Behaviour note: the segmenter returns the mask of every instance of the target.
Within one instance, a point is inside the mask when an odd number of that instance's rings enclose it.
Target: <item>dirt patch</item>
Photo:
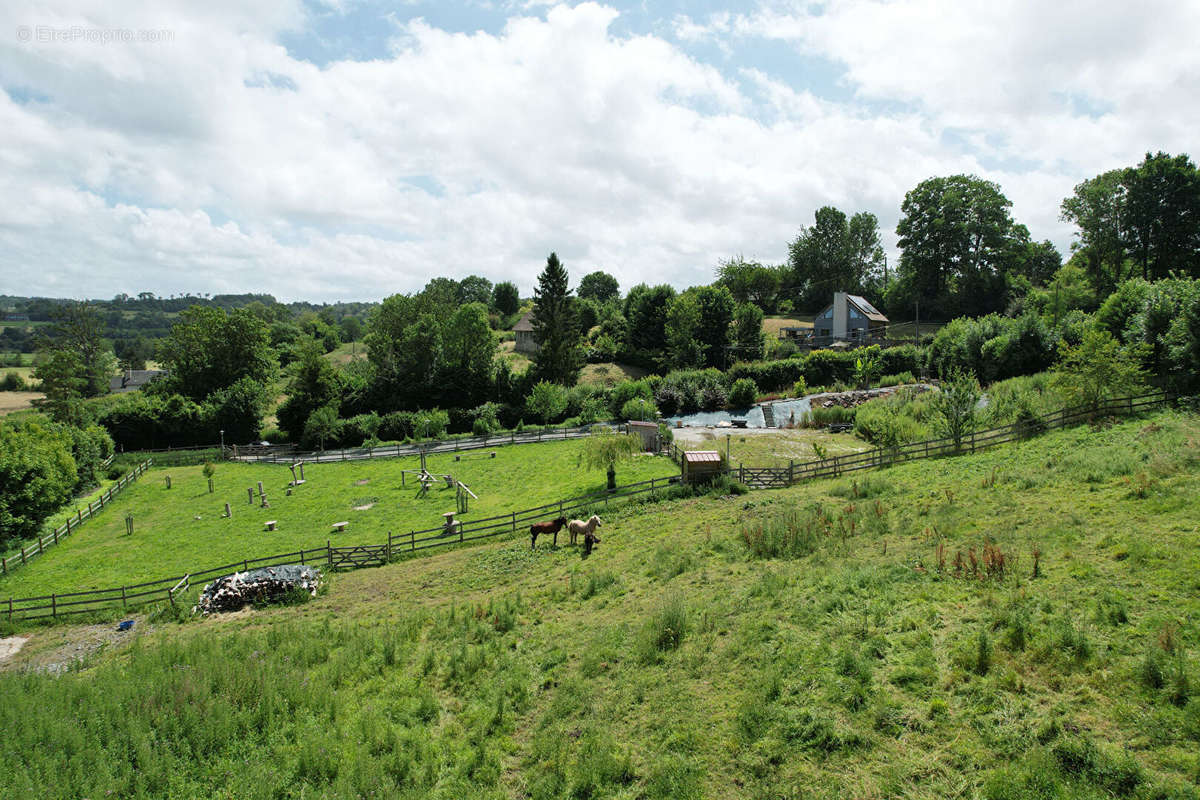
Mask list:
[[[116,622],[102,624],[53,628],[31,634],[22,645],[7,658],[0,658],[0,670],[25,670],[60,675],[79,663],[104,650],[127,647],[139,633],[138,629],[145,624],[144,619],[136,616],[134,629],[129,631],[118,631]]]
[[[0,416],[17,411],[25,410],[33,407],[33,401],[44,399],[45,395],[40,392],[9,392],[0,392]]]
[[[366,503],[368,504],[358,505],[353,507],[353,510],[358,511],[363,511],[370,510],[376,503]]]
[[[366,485],[370,483],[370,479],[365,478],[354,481],[354,485],[359,486]]]
[[[8,638],[0,639],[0,663],[4,662],[19,652],[28,640],[28,637],[13,636]]]

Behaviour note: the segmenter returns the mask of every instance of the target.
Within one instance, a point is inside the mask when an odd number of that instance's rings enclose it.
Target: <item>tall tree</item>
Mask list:
[[[535,307],[532,320],[534,338],[539,348],[535,356],[534,370],[541,379],[572,387],[576,382],[582,361],[580,351],[580,334],[572,305],[567,272],[553,251],[548,257],[545,269],[540,273],[535,294]]]
[[[481,276],[475,275],[469,275],[460,282],[460,302],[464,304],[473,303],[481,303],[486,307],[491,306],[493,287],[491,281]]]
[[[305,336],[296,345],[296,364],[294,376],[287,387],[287,398],[276,413],[280,429],[295,442],[303,436],[307,419],[316,409],[330,405],[337,407],[341,392],[340,382],[336,370],[324,356],[322,346],[313,338]]]
[[[1123,181],[1126,188],[1125,218],[1130,252],[1140,267],[1143,279],[1161,279],[1176,271],[1200,276],[1200,173],[1187,155],[1173,156],[1160,152],[1154,155],[1147,153],[1142,163],[1124,173]]]
[[[266,386],[274,379],[277,366],[275,355],[270,343],[268,327],[262,319],[243,309],[229,313],[219,308],[193,306],[181,312],[178,321],[161,347],[161,357],[170,374],[169,386],[187,397],[200,401],[215,391],[231,386],[246,377]]]
[[[1072,195],[1061,203],[1061,219],[1076,224],[1078,241],[1072,245],[1083,257],[1086,270],[1099,295],[1106,296],[1131,275],[1132,264],[1127,258],[1126,247],[1127,237],[1123,228],[1127,218],[1124,212],[1126,193],[1122,170],[1112,170],[1077,184]]]
[[[790,284],[798,307],[811,309],[827,304],[835,291],[860,293],[880,286],[885,259],[876,217],[868,212],[860,212],[849,218],[837,208],[826,206],[815,211],[814,226],[802,228],[799,236],[789,246]]]
[[[751,303],[743,303],[737,307],[734,317],[734,360],[751,361],[762,359],[764,354],[764,343],[762,327],[764,316],[762,310],[757,306]]]
[[[736,301],[740,303],[752,302],[766,313],[775,310],[776,295],[780,286],[780,271],[753,261],[747,261],[739,256],[720,262],[717,272],[717,282],[727,287]]]
[[[516,313],[520,306],[518,287],[513,283],[508,281],[496,284],[493,291],[493,300],[494,306],[499,313],[507,316]]]
[[[667,309],[676,292],[670,285],[664,284],[651,287],[646,284],[639,284],[631,289],[625,299],[624,312],[627,328],[627,345],[630,350],[649,353],[658,353],[667,348]]]
[[[494,361],[496,342],[488,323],[487,307],[482,303],[470,303],[458,308],[446,323],[443,338],[443,357],[440,369],[441,377],[438,381],[444,404],[460,407],[474,407],[487,400],[490,395],[494,379]]]
[[[104,342],[104,321],[98,309],[85,302],[66,302],[53,307],[50,313],[52,323],[40,339],[39,348],[47,356],[54,353],[69,353],[76,362],[79,372],[78,391],[85,398],[107,393],[111,376],[116,372],[117,361]]]
[[[579,285],[577,293],[579,298],[590,299],[602,304],[619,298],[619,283],[615,277],[603,271],[595,271],[584,276]]]
[[[983,313],[1001,307],[1004,301],[1003,273],[1010,262],[1013,222],[1009,213],[1011,203],[1002,193],[998,185],[975,176],[955,175],[929,178],[907,193],[901,208],[902,215],[897,228],[901,253],[898,279],[934,314]]]
[[[703,366],[707,347],[699,336],[701,321],[701,310],[695,291],[688,291],[671,299],[667,309],[665,326],[666,344],[666,367],[677,369],[686,369]]]
[[[729,360],[730,328],[733,318],[735,303],[728,289],[722,286],[704,286],[694,290],[700,312],[700,320],[696,335],[705,347],[705,366],[723,368],[727,366]]]

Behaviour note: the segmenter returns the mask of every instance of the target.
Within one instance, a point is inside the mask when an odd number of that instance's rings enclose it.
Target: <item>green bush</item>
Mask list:
[[[620,418],[625,420],[652,421],[656,419],[659,415],[659,411],[653,402],[640,397],[636,397],[626,402],[620,410]]]
[[[672,591],[642,627],[637,645],[638,660],[645,665],[657,661],[661,654],[678,648],[688,632],[688,609],[681,594]]]
[[[735,381],[729,393],[728,400],[730,406],[736,408],[745,408],[753,405],[758,395],[758,389],[753,380],[746,378],[742,378]]]
[[[4,378],[0,383],[0,391],[24,391],[28,388],[26,383],[19,373],[11,371],[6,374]]]

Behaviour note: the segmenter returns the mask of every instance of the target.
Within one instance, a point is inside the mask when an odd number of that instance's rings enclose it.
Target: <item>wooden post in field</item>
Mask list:
[[[298,465],[300,473],[300,480],[303,481],[305,480],[304,471],[304,462],[300,462]]]
[[[122,607],[124,611],[127,606],[126,587],[122,585],[121,589],[122,599]]]
[[[327,558],[329,567],[332,568],[332,554],[331,541],[327,539]]]
[[[232,516],[231,508],[229,503],[224,503],[224,518],[231,518]]]
[[[248,503],[253,505],[253,487],[247,487],[248,495]]]
[[[165,475],[165,485],[167,489],[171,489],[171,476],[167,475],[166,477]]]
[[[27,563],[26,553],[23,547],[20,550],[21,560],[23,565]]]
[[[52,618],[56,618],[57,613],[56,610],[56,595],[52,593],[51,597],[52,601]]]
[[[259,480],[257,483],[258,492],[260,496],[261,497],[264,493],[263,483]]]
[[[411,551],[415,552],[415,531],[410,531],[410,547]]]

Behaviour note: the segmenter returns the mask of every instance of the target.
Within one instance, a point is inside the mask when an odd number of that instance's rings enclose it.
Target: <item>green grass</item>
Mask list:
[[[238,560],[325,546],[328,539],[339,545],[383,543],[389,530],[397,534],[440,526],[443,512],[456,510],[455,491],[438,482],[422,500],[412,474],[401,486],[401,470],[419,468],[417,458],[305,464],[306,484],[285,495],[292,474],[285,465],[218,463],[212,495],[198,465],[151,469],[93,520],[45,555],[0,581],[0,597],[24,597],[56,592],[115,587],[212,567]],[[454,454],[432,455],[427,461],[431,473],[453,475],[478,495],[461,519],[468,521],[518,510],[605,489],[604,470],[587,470],[577,465],[583,442],[571,441],[498,447],[494,459],[486,458],[486,451],[468,451],[455,463]],[[678,468],[664,457],[639,457],[618,467],[618,482],[624,484],[677,473]],[[262,480],[270,508],[261,508],[257,499],[257,482]],[[126,535],[125,514],[134,514],[134,535]],[[332,533],[332,523],[349,521],[344,533]],[[232,519],[221,518],[225,502],[231,504]],[[266,519],[279,522],[275,531],[264,531]],[[247,487],[255,488],[255,503],[248,503]],[[71,511],[67,510],[53,518],[59,525]],[[165,488],[165,476],[172,478],[172,489]]]
[[[140,625],[133,646],[99,656],[63,676],[0,674],[0,795],[46,797],[260,797],[601,798],[947,797],[1018,798],[1196,797],[1200,768],[1200,531],[1200,421],[1171,411],[1106,427],[1069,429],[977,455],[900,465],[884,471],[739,497],[678,500],[624,507],[605,516],[600,547],[584,562],[575,548],[530,550],[523,540],[500,542],[333,577],[328,593],[307,604],[182,624]],[[779,546],[748,548],[745,534],[761,527]],[[1005,555],[1003,575],[982,559]]]

